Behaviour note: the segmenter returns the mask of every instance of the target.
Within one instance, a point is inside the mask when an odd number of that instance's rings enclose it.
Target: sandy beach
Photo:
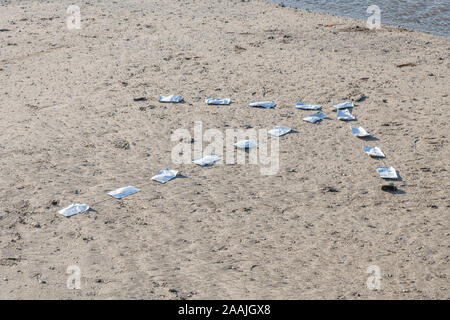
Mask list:
[[[450,39],[392,27],[371,30],[361,21],[289,8],[259,0],[243,1],[196,0],[168,1],[80,1],[81,29],[68,30],[66,23],[69,1],[0,1],[0,299],[449,299],[450,128],[449,89]],[[171,134],[180,127],[193,131],[194,121],[201,121],[204,129],[291,127],[296,132],[280,137],[279,171],[273,175],[262,175],[257,164],[216,164],[211,167],[173,163]],[[329,118],[315,125],[301,120],[312,112],[293,109],[297,100],[321,105]],[[400,176],[395,194],[380,190],[384,182],[374,168],[384,165],[395,167]],[[346,99],[355,103],[352,113],[358,120],[351,123],[339,121],[330,107]],[[94,210],[67,219],[56,212],[72,203],[88,203]],[[177,170],[183,175],[163,185],[150,180],[152,176],[165,167]],[[139,187],[142,191],[119,201],[105,193],[128,185]],[[81,289],[68,289],[67,267],[78,266],[81,277]],[[380,269],[380,288],[372,291],[367,285],[371,265]],[[386,155],[386,159],[372,159],[363,152],[363,145],[378,145]],[[157,102],[160,94],[179,94],[186,100],[184,104],[164,104]],[[374,138],[367,142],[352,136],[348,125],[364,127]],[[207,96],[233,99],[230,106],[207,106],[204,101]],[[250,100],[271,100],[277,103],[274,109],[249,108]]]

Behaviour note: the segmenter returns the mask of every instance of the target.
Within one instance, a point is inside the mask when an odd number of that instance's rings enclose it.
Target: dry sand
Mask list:
[[[286,8],[258,0],[246,1],[189,0],[179,1],[141,1],[133,0],[80,2],[82,21],[81,30],[66,30],[66,10],[71,1],[1,1],[0,13],[0,39],[0,299],[81,299],[142,298],[146,299],[261,298],[288,299],[449,299],[449,196],[449,39],[393,28],[369,31],[361,21]],[[207,169],[193,165],[173,165],[171,159],[170,133],[179,128],[192,129],[194,121],[203,121],[204,128],[268,128],[285,124],[299,132],[280,139],[280,169],[277,175],[263,176],[256,165],[219,165]],[[379,139],[368,144],[379,146],[388,157],[383,160],[371,159],[362,152],[364,142],[350,135],[349,124],[338,120],[328,107],[345,99],[355,101],[362,95],[367,97],[353,109],[357,122]],[[393,165],[401,175],[398,194],[383,193],[375,167],[380,164]],[[331,119],[314,126],[300,119],[311,112],[292,109],[299,99],[305,102],[322,104]],[[55,212],[73,202],[87,202],[97,211],[66,218]],[[158,170],[168,167],[179,170],[185,176],[163,185],[149,180]],[[104,192],[130,184],[142,188],[141,192],[120,201],[110,198]],[[367,268],[376,264],[381,270],[381,290],[373,291],[366,288]],[[81,270],[81,290],[68,290],[66,268],[76,264]],[[156,102],[159,94],[181,94],[188,103],[174,106]],[[234,103],[228,107],[205,106],[204,96],[231,97]],[[246,107],[250,100],[276,100],[277,106],[273,111]],[[148,97],[148,102],[134,102],[133,97]],[[398,68],[401,63],[415,63],[413,67]]]

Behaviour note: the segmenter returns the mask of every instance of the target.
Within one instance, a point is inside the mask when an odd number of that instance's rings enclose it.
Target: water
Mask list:
[[[414,29],[446,37],[450,37],[450,0],[272,0],[272,2],[283,3],[288,6],[320,12],[329,13],[365,20],[371,15],[365,12],[370,5],[377,5],[381,10],[381,24],[402,27],[409,29]]]

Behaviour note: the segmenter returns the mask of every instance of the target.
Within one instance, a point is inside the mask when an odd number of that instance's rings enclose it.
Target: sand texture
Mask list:
[[[373,32],[360,21],[287,8],[257,0],[247,1],[191,0],[142,1],[134,0],[79,2],[82,20],[80,30],[67,30],[66,23],[68,1],[1,1],[0,11],[0,299],[442,299],[449,299],[449,197],[449,81],[450,39],[389,27]],[[202,121],[204,129],[292,127],[296,132],[280,137],[280,168],[276,175],[261,175],[258,165],[241,164],[206,167],[172,164],[170,134],[180,127],[192,130],[195,121]],[[375,137],[365,144],[380,147],[387,157],[378,161],[362,152],[365,142],[351,135],[348,122],[339,121],[329,107],[344,100],[355,101],[353,126],[362,126]],[[374,168],[379,165],[395,166],[400,175],[397,193],[382,192],[383,181]],[[297,100],[321,105],[329,118],[315,125],[300,120],[311,112],[293,109]],[[56,212],[73,202],[88,203],[95,211],[66,218]],[[164,167],[179,170],[183,176],[163,185],[149,180]],[[75,264],[81,271],[81,290],[67,289],[67,267]],[[380,291],[367,289],[368,266],[379,266],[382,275]],[[119,201],[105,193],[128,185],[139,187],[142,191]],[[158,104],[159,94],[181,94],[185,104]],[[250,100],[274,100],[278,105],[273,109],[248,108]],[[232,98],[231,106],[206,106],[204,97]],[[133,101],[144,96],[148,101]]]

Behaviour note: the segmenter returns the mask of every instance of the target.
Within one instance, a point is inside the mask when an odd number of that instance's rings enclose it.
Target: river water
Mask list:
[[[273,2],[282,3],[287,6],[314,11],[328,13],[360,19],[366,20],[371,14],[366,12],[367,8],[372,5],[377,5],[381,11],[381,24],[403,27],[409,29],[413,29],[447,37],[450,37],[450,0],[270,0]]]

